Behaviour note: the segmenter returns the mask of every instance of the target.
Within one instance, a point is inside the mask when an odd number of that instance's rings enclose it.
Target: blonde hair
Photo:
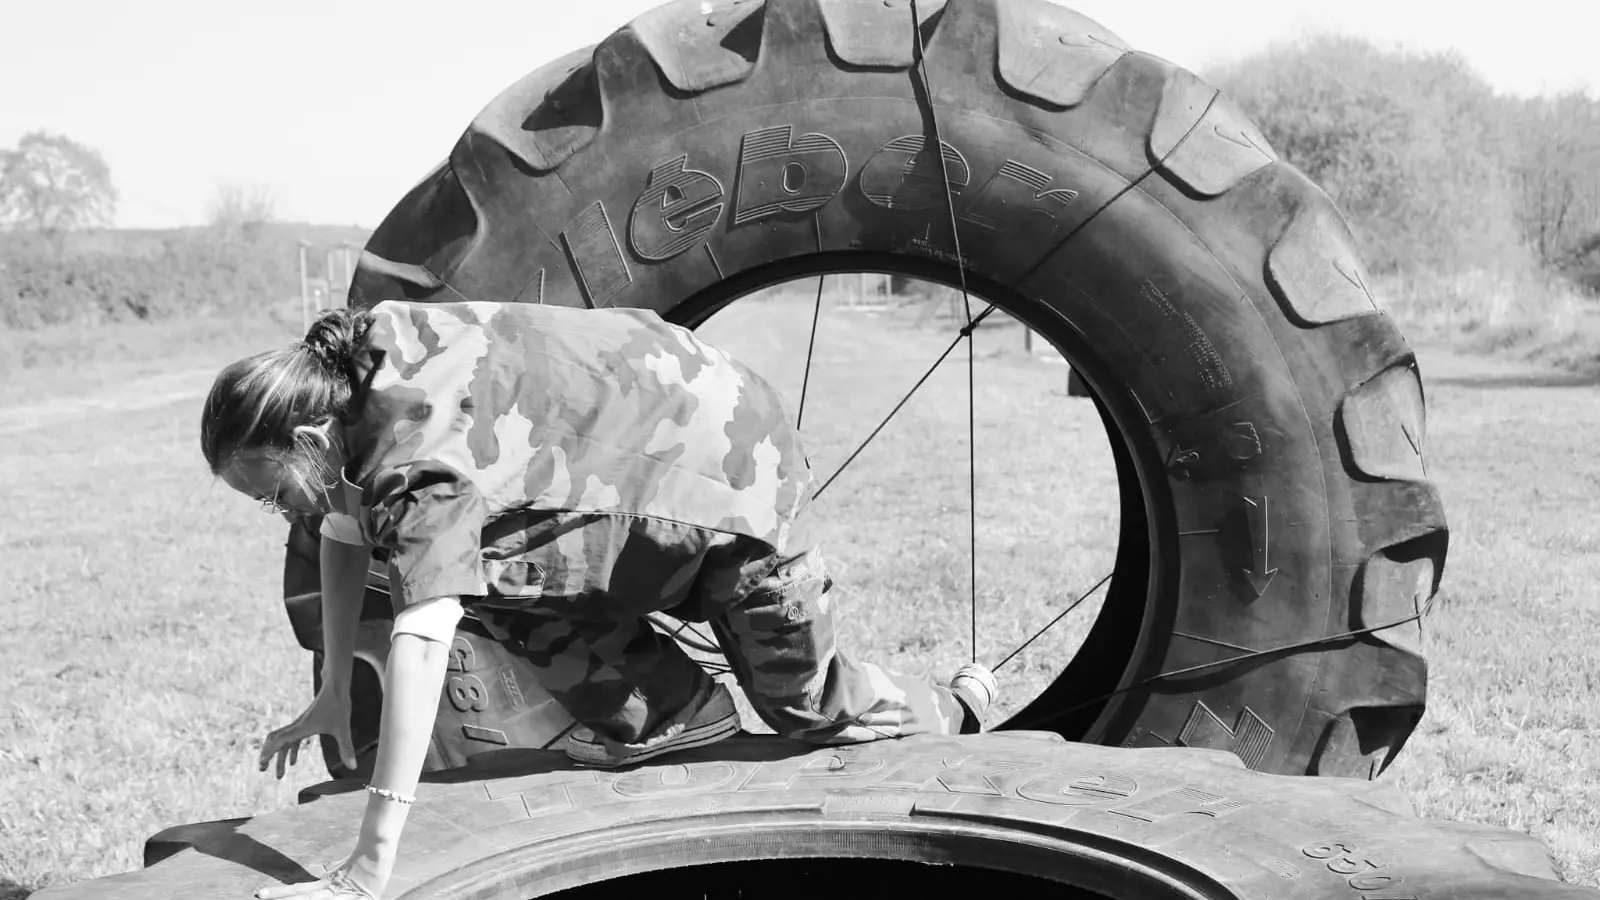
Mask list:
[[[203,406],[200,431],[201,450],[214,476],[241,454],[258,451],[279,464],[305,487],[334,482],[322,458],[295,429],[329,419],[346,420],[358,385],[355,358],[371,322],[370,314],[360,309],[334,309],[323,313],[309,328],[304,338],[290,347],[259,353],[226,366],[217,376]]]

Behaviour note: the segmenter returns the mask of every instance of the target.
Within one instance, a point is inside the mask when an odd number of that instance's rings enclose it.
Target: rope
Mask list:
[[[796,422],[796,430],[800,432],[803,422],[803,416],[808,387],[818,323],[825,279],[825,275],[818,278],[818,288],[814,308],[802,385]]]
[[[1421,620],[1431,611],[1431,602],[1414,615],[1392,622],[1268,649],[1249,651],[1233,657],[1160,673],[1135,682],[1127,686],[1080,702],[1064,709],[1055,711],[1048,717],[1037,717],[1026,722],[1009,723],[1010,728],[1028,728],[1054,717],[1067,714],[1105,701],[1138,688],[1163,680],[1260,658],[1328,645],[1356,638]]]
[[[921,32],[917,0],[911,0],[912,32],[915,39],[915,66],[921,78],[933,140],[933,153],[939,164],[944,197],[950,225],[965,316],[967,324],[960,332],[967,342],[969,445],[969,510],[971,617],[971,652],[973,663],[977,661],[976,483],[975,456],[975,357],[972,334],[976,324],[973,317],[957,220],[953,202],[947,162],[944,157],[942,139],[926,63],[926,51]]]

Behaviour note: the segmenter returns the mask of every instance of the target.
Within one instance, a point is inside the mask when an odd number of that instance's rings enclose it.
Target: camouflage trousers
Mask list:
[[[800,550],[778,553],[743,537],[645,517],[597,516],[549,517],[492,541],[486,553],[518,551],[501,570],[522,579],[520,602],[511,602],[520,585],[491,578],[491,595],[473,609],[486,626],[533,663],[542,686],[580,723],[622,744],[640,743],[708,697],[711,677],[675,640],[654,628],[644,616],[656,611],[710,624],[742,689],[759,717],[778,734],[814,743],[855,743],[922,733],[952,734],[963,730],[964,710],[947,687],[851,658],[837,647],[828,593],[832,585],[821,550],[800,537]]]

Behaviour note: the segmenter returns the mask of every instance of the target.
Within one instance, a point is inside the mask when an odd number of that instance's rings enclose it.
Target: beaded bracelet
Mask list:
[[[381,788],[369,784],[365,786],[366,791],[387,799],[403,804],[411,804],[415,801],[414,797],[402,795],[396,792]]]

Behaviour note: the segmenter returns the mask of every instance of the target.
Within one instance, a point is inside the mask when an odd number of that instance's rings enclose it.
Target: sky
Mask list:
[[[444,0],[257,0],[0,0],[0,32],[8,38],[0,59],[0,147],[14,146],[22,134],[43,128],[91,146],[105,156],[120,194],[117,226],[154,228],[201,224],[215,191],[230,185],[264,188],[276,198],[280,219],[373,227],[414,183],[444,156],[471,118],[500,91],[540,64],[605,37],[657,0]],[[1499,91],[1522,95],[1577,88],[1600,96],[1600,55],[1590,46],[1600,29],[1600,4],[1590,0],[1522,0],[1513,6],[1427,0],[1082,0],[1066,4],[1100,22],[1137,48],[1199,71],[1282,41],[1317,32],[1353,33],[1386,46],[1426,51],[1456,50]]]

